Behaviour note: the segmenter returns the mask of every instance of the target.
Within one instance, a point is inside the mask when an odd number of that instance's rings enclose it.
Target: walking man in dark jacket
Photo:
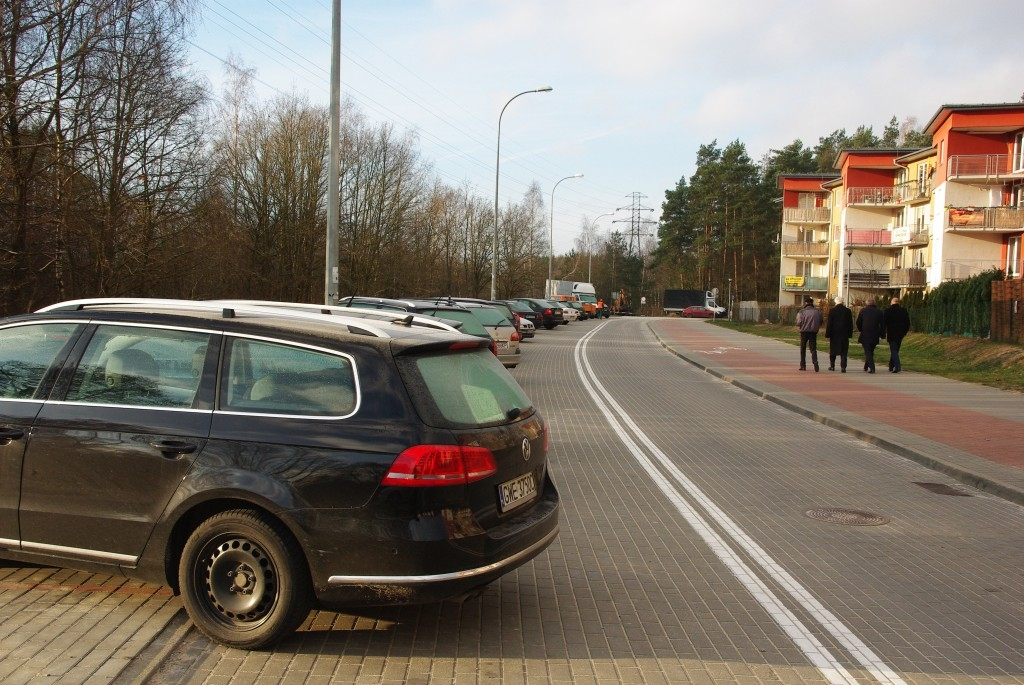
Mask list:
[[[880,340],[886,337],[884,318],[881,310],[877,308],[875,298],[869,298],[866,305],[857,316],[856,325],[859,332],[858,342],[862,345],[864,352],[864,370],[869,373],[875,373],[874,351]]]
[[[900,350],[902,341],[910,329],[910,319],[907,310],[900,305],[899,297],[893,297],[889,308],[884,311],[884,319],[885,333],[890,349],[889,372],[898,374],[901,370]]]
[[[829,312],[826,318],[825,338],[829,340],[829,353],[830,361],[829,370],[834,372],[836,359],[840,357],[841,372],[846,373],[848,362],[849,345],[854,327],[854,323],[851,310],[844,305],[841,297],[835,297],[834,306]]]
[[[796,323],[800,333],[800,370],[806,370],[806,356],[807,348],[810,348],[812,361],[815,372],[819,372],[816,341],[822,321],[821,311],[814,307],[812,298],[808,296],[804,299],[805,305],[797,314]]]

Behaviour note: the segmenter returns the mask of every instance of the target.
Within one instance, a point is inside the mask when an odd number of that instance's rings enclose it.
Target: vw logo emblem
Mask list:
[[[522,452],[524,461],[528,461],[531,457],[531,446],[528,438],[524,438],[522,444]]]

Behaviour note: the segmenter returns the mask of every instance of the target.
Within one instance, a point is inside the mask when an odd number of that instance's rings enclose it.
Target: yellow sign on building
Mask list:
[[[784,283],[785,287],[803,287],[805,282],[804,276],[784,276]]]

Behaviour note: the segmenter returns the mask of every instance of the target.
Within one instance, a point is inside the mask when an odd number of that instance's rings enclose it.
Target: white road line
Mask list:
[[[587,356],[587,347],[591,338],[609,323],[605,322],[588,333],[576,344],[574,353],[580,378],[596,405],[619,435],[621,441],[668,499],[742,584],[831,683],[852,685],[858,682],[814,635],[778,598],[655,465],[652,458],[750,558],[812,616],[826,630],[879,682],[894,685],[904,684],[903,680],[848,628],[739,527],[664,454],[637,425],[596,378]],[[624,424],[636,441],[623,428]]]

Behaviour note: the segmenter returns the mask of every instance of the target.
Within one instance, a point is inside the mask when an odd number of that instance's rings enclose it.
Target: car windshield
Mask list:
[[[480,307],[473,307],[469,310],[486,326],[512,326],[511,322],[497,309],[489,306],[484,306]]]
[[[425,308],[421,313],[441,318],[461,321],[463,324],[461,332],[482,337],[491,337],[487,330],[478,318],[470,311],[466,309],[435,309]]]
[[[423,387],[426,391],[410,393],[417,409],[426,422],[439,427],[460,428],[509,423],[533,413],[532,403],[518,384],[492,353],[481,350],[423,355],[397,358],[403,377],[413,373],[422,380],[422,384],[408,380],[406,384],[409,388]]]
[[[515,316],[510,306],[500,304],[496,304],[492,306],[496,309],[510,322],[514,321]]]
[[[530,307],[523,303],[517,302],[509,302],[508,305],[510,309],[514,312],[519,313],[530,313],[533,311]]]

